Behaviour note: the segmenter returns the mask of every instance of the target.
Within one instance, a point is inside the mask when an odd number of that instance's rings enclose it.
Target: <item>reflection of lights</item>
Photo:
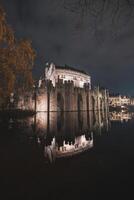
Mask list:
[[[123,122],[124,121],[128,122],[128,120],[132,119],[132,117],[131,113],[127,113],[124,111],[120,111],[122,112],[115,112],[111,113],[110,118],[111,121],[119,121]]]
[[[68,141],[67,145],[64,140],[63,144],[64,145],[59,148],[56,142],[55,137],[52,141],[51,145],[45,147],[44,149],[44,153],[45,157],[48,157],[51,163],[56,157],[58,158],[63,157],[67,157],[75,155],[83,152],[93,147],[93,132],[91,135],[91,140],[89,139],[88,141],[85,136],[85,135],[80,136],[75,138],[75,143],[73,144],[72,142],[70,145]]]
[[[47,146],[44,147],[44,156],[48,158],[51,163],[55,160],[56,155],[55,146],[56,146],[55,142],[55,138],[54,137],[51,143],[51,145]]]
[[[42,111],[47,111],[46,106],[47,106],[43,99],[41,100],[43,101],[38,102],[37,111],[44,112]]]
[[[57,147],[56,149],[56,153],[57,157],[72,156],[76,154],[80,153],[88,149],[93,147],[93,138],[90,140],[86,140],[86,139],[85,135],[81,135],[83,136],[80,136],[76,138],[75,139],[75,143],[70,145],[69,144],[65,144],[65,141],[62,148],[61,146],[60,149],[59,151]]]
[[[47,113],[43,112],[38,112],[36,115],[36,129],[39,135],[40,133],[43,134],[44,134],[44,132],[47,128]]]
[[[40,138],[37,138],[37,143],[40,144],[41,143]]]

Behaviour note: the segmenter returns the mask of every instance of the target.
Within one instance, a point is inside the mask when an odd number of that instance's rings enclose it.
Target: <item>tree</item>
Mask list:
[[[32,47],[31,42],[32,41],[25,40],[21,40],[17,42],[15,46],[15,50],[14,52],[16,56],[15,57],[16,76],[16,85],[20,88],[24,90],[30,89],[33,85],[32,69],[34,64],[35,56],[36,56],[35,52]]]
[[[33,50],[31,41],[22,39],[21,40],[17,40],[14,35],[12,28],[7,24],[6,19],[6,15],[2,7],[0,7],[0,105],[5,108],[7,107],[11,93],[13,93],[19,91],[24,91],[29,89],[32,88],[33,84],[32,69],[34,64],[34,60],[36,55],[34,49]]]
[[[8,45],[12,45],[14,42],[14,36],[12,28],[7,24],[6,19],[6,14],[2,7],[0,5],[0,46],[4,44],[3,43],[7,44]]]

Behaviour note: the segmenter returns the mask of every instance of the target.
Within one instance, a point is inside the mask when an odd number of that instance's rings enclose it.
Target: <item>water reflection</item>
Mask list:
[[[53,138],[51,145],[45,146],[44,151],[44,156],[47,158],[49,158],[49,161],[52,162],[57,158],[63,157],[67,157],[75,155],[87,150],[93,147],[93,133],[91,133],[91,135],[87,137],[85,135],[77,136],[78,137],[74,138],[74,141],[68,141],[63,139],[62,144],[58,143],[57,138]]]
[[[121,110],[123,111],[117,112],[115,111],[110,113],[109,115],[110,121],[117,122],[123,122],[121,123],[126,122],[127,122],[133,118],[134,117],[134,113],[125,111]]]
[[[49,113],[43,112],[39,112],[34,116],[23,119],[10,119],[8,129],[13,131],[15,129],[22,136],[26,136],[36,142],[36,144],[41,145],[45,159],[52,163],[57,158],[75,156],[73,155],[79,154],[90,149],[94,147],[94,134],[101,134],[102,130],[108,131],[109,123],[108,117],[108,113],[103,113],[95,111],[96,112],[53,112]]]
[[[93,128],[91,125],[87,112],[83,112],[79,113],[75,112],[66,112],[50,113],[49,114],[41,112],[43,113],[37,113],[35,117],[36,124],[36,128],[37,140],[39,143],[44,145],[44,154],[45,158],[49,159],[50,162],[53,162],[56,158],[63,157],[67,157],[75,155],[87,150],[93,147]]]

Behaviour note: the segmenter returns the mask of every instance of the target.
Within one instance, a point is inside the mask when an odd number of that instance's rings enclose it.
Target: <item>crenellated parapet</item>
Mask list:
[[[88,87],[80,88],[74,87],[74,85],[72,81],[65,81],[63,84],[63,81],[59,79],[58,83],[57,81],[55,88],[53,85],[51,81],[47,81],[44,87],[39,88],[36,92],[36,97],[35,101],[36,105],[36,111],[46,111],[50,112],[57,111],[74,111],[101,110],[106,110],[108,107],[108,96],[106,90],[99,90],[99,88],[95,88],[94,90],[89,89]]]
[[[34,88],[31,92],[20,95],[16,107],[20,109],[29,109],[34,110],[37,112],[45,111],[46,112],[68,111],[87,111],[92,110],[94,111],[99,110],[104,111],[104,110],[108,111],[109,102],[108,97],[108,91],[105,89],[101,89],[98,87],[96,87],[92,89],[91,88],[90,75],[88,79],[88,75],[83,73],[82,71],[81,75],[81,81],[84,80],[82,83],[82,87],[79,87],[76,83],[77,78],[79,78],[80,78],[80,71],[79,72],[73,71],[72,68],[68,68],[61,70],[63,69],[59,68],[54,73],[55,67],[54,70],[52,65],[51,74],[51,79],[48,78],[49,70],[47,72],[47,78],[42,79],[42,80],[38,86]],[[54,79],[56,73],[60,74],[62,70],[62,76],[64,76],[63,80],[59,75],[55,82],[52,78],[53,77]],[[63,72],[68,70],[68,73],[65,77]],[[75,75],[75,80],[76,81],[72,80],[72,73],[74,77],[74,73]],[[67,75],[69,76],[70,74],[71,79],[69,80],[67,79]],[[77,77],[76,76],[77,72],[79,76]]]

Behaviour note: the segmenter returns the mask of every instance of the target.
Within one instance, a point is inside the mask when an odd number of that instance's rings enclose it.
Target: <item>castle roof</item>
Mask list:
[[[58,69],[69,70],[79,72],[86,75],[90,75],[89,74],[82,70],[77,69],[73,67],[71,67],[67,65],[63,66],[55,66],[57,70]]]

